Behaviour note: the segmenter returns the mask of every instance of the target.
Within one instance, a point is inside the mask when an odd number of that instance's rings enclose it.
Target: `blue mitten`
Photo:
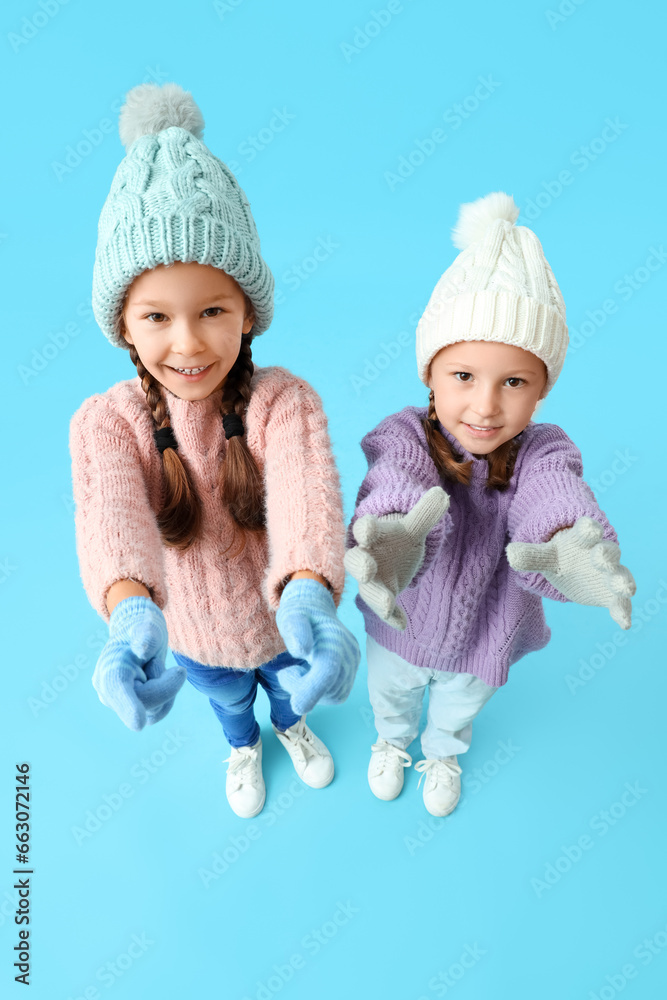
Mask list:
[[[165,619],[157,605],[147,597],[132,596],[119,601],[109,619],[109,638],[98,659],[92,680],[101,702],[115,711],[129,729],[139,730],[162,719],[171,709],[176,695],[185,681],[187,673],[184,667],[179,666],[165,670],[168,636]]]
[[[277,676],[284,689],[290,694],[292,710],[300,716],[308,712],[319,702],[323,704],[339,704],[347,698],[351,690],[359,663],[361,654],[357,640],[337,617],[334,601],[326,586],[313,579],[301,578],[289,582],[284,589],[276,617],[277,626],[289,653],[294,657],[307,661],[307,665],[287,667],[279,671]]]

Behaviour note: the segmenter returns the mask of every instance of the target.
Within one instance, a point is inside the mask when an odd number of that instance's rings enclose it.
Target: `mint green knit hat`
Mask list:
[[[124,294],[132,281],[144,270],[178,261],[213,265],[233,277],[252,302],[256,318],[250,333],[259,335],[269,327],[273,314],[274,277],[261,255],[259,238],[247,198],[229,167],[211,153],[202,140],[204,120],[191,95],[174,83],[159,85],[146,83],[129,90],[120,112],[119,133],[127,154],[118,167],[100,217],[93,275],[92,306],[97,323],[114,346],[128,347],[120,332],[119,321]]]

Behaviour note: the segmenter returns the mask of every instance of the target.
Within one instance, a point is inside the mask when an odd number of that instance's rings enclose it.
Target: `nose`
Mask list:
[[[196,324],[188,319],[182,319],[173,325],[172,330],[172,349],[175,354],[186,356],[190,358],[205,349],[205,342]]]
[[[495,416],[500,412],[499,393],[498,387],[491,383],[487,384],[481,383],[476,386],[472,399],[469,402],[470,408],[473,413],[483,420],[488,420]]]

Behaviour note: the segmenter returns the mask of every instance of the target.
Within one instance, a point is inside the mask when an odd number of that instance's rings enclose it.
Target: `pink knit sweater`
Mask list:
[[[163,388],[180,456],[187,468],[202,504],[202,533],[185,552],[163,545],[156,522],[163,480],[162,459],[153,439],[154,424],[138,376],[86,399],[71,419],[70,433],[77,550],[83,584],[91,604],[108,623],[106,595],[113,582],[127,578],[143,582],[166,617],[171,649],[209,666],[256,668],[286,649],[274,621],[285,576],[304,568],[319,573],[331,583],[337,605],[344,585],[344,526],[340,485],[320,398],[308,383],[280,367],[255,368],[246,418],[246,442],[265,478],[267,531],[248,535],[244,552],[232,558],[224,554],[234,535],[233,520],[218,496],[217,473],[227,446],[220,415],[221,388],[202,401],[186,401]]]

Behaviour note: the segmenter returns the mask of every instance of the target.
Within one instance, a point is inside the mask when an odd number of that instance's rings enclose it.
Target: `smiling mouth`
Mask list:
[[[173,366],[169,366],[174,370],[180,373],[188,375],[197,374],[203,371],[211,365],[207,365],[194,368],[178,368]]]

